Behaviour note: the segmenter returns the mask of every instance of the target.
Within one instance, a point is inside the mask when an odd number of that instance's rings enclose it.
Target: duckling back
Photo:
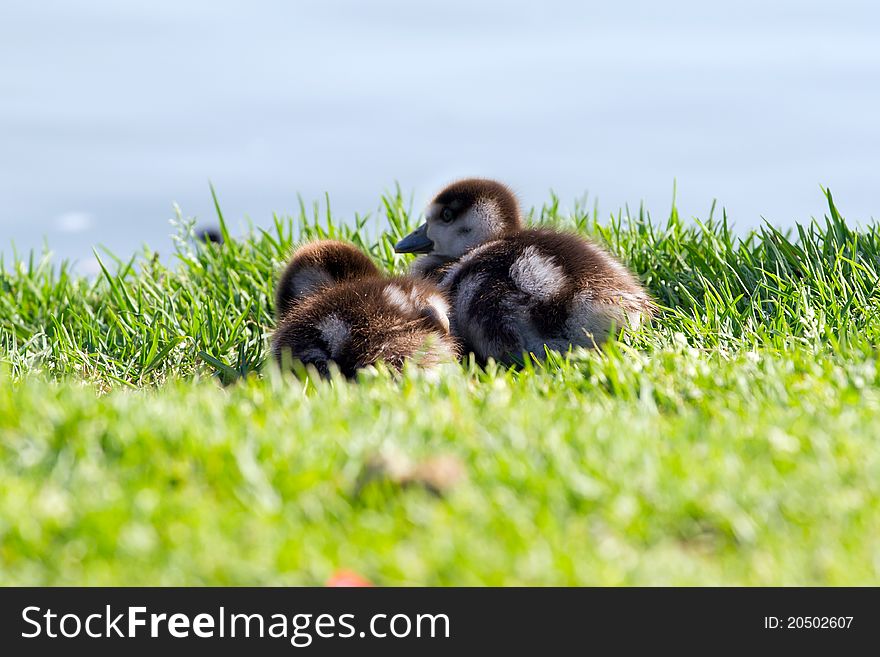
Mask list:
[[[545,230],[522,230],[474,248],[448,269],[440,283],[451,299],[453,330],[464,346],[483,360],[490,358],[510,362],[526,351],[542,356],[546,347],[564,352],[572,346],[597,347],[615,330],[638,325],[651,317],[653,306],[650,298],[632,273],[611,255],[592,242],[575,234]]]

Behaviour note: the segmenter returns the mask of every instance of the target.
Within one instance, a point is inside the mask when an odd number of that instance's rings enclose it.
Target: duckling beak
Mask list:
[[[425,223],[398,242],[394,248],[397,253],[428,253],[432,251],[434,244],[427,236],[427,224]]]

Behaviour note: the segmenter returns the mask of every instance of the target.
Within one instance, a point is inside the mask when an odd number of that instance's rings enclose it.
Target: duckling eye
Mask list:
[[[450,223],[453,219],[454,212],[448,207],[443,209],[442,214],[442,218],[443,222]]]

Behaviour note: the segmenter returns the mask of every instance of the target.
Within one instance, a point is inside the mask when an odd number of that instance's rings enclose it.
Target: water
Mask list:
[[[172,203],[209,224],[213,215],[208,180],[217,187],[226,216],[267,225],[273,212],[295,212],[299,192],[309,201],[329,192],[334,211],[343,217],[376,210],[381,192],[399,182],[419,206],[446,180],[468,174],[490,175],[511,183],[527,206],[547,200],[551,187],[568,203],[588,192],[604,213],[643,202],[656,217],[666,216],[676,180],[681,213],[705,217],[714,198],[725,207],[737,227],[748,228],[765,219],[782,226],[825,212],[819,184],[830,186],[848,218],[866,221],[880,214],[880,4],[806,1],[715,3],[464,2],[225,2],[156,0],[139,5],[101,0],[67,2],[4,0],[0,8],[0,250],[40,248],[44,237],[59,256],[77,258],[83,270],[95,269],[90,250],[98,242],[126,255],[143,243],[168,250]]]

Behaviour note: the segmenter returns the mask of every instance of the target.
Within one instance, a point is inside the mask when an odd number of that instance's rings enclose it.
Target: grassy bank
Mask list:
[[[320,584],[337,568],[355,569],[380,584],[571,584],[740,583],[831,584],[880,582],[880,383],[876,346],[880,340],[880,228],[854,229],[840,216],[829,195],[828,216],[785,235],[769,227],[735,236],[721,217],[702,222],[617,216],[601,222],[581,208],[564,214],[554,202],[534,212],[532,219],[589,232],[631,264],[665,310],[652,329],[602,351],[558,355],[521,371],[453,365],[436,375],[368,373],[360,383],[295,381],[264,367],[274,273],[296,239],[330,236],[356,241],[388,270],[402,270],[407,264],[390,246],[416,222],[399,195],[385,199],[385,220],[375,229],[364,218],[347,225],[311,210],[222,245],[195,245],[182,221],[172,263],[145,253],[124,262],[102,254],[104,274],[90,281],[42,259],[4,263],[0,290],[0,583],[211,584]],[[377,454],[417,463],[441,456],[457,459],[464,475],[441,497],[388,476],[364,485],[364,472]]]

